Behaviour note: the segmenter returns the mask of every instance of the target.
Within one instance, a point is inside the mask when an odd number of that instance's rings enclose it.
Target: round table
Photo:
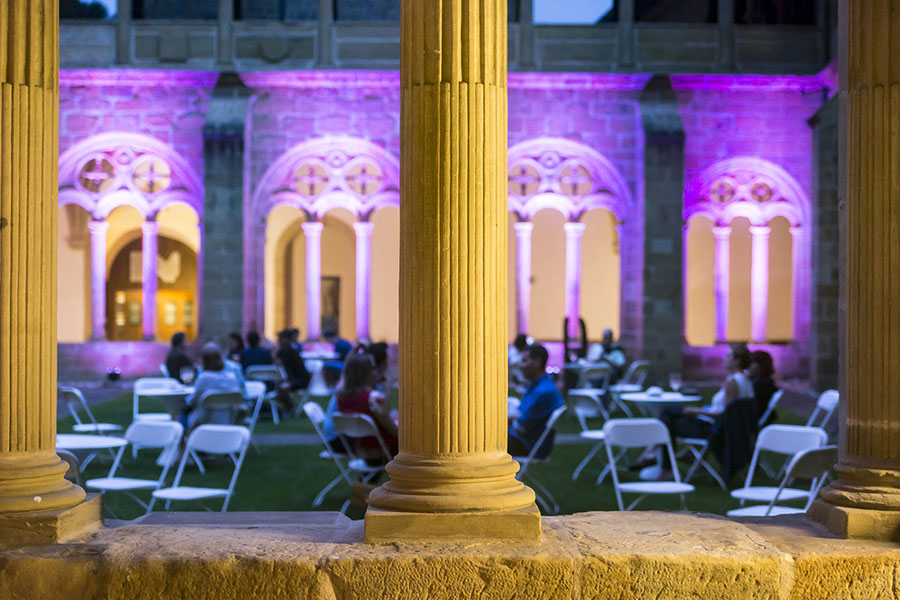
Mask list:
[[[662,406],[667,404],[690,403],[698,401],[703,398],[699,395],[684,395],[678,392],[665,392],[654,394],[645,391],[641,392],[633,392],[621,393],[618,397],[622,400],[634,403],[637,405],[646,407],[648,413],[657,418],[662,410]]]
[[[189,386],[182,386],[178,387],[172,387],[155,389],[142,389],[139,397],[153,400],[164,406],[168,414],[173,420],[177,420],[186,404],[186,398],[194,392],[194,388]]]
[[[74,452],[79,451],[93,451],[120,447],[127,444],[127,440],[121,437],[86,434],[57,434],[56,444],[56,448]]]

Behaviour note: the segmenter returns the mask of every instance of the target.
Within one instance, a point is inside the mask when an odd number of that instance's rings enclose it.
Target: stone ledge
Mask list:
[[[543,542],[506,544],[471,541],[371,545],[363,543],[363,524],[332,513],[164,513],[99,532],[81,541],[56,545],[0,550],[0,597],[5,600],[53,598],[235,598],[575,598],[772,598],[820,600],[824,598],[900,598],[900,545],[836,539],[801,515],[735,522],[711,515],[650,512],[620,513],[608,512],[543,518]]]
[[[15,513],[0,515],[0,549],[4,546],[31,546],[64,542],[92,533],[102,527],[102,507],[100,494],[87,494],[86,499],[73,507],[52,511],[29,513]]]

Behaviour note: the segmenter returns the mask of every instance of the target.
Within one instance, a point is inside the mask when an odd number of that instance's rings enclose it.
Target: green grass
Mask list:
[[[289,445],[269,446],[255,445],[249,449],[228,511],[294,511],[311,510],[312,500],[321,488],[338,473],[333,463],[319,458],[320,445]],[[616,500],[610,476],[598,487],[594,481],[605,464],[605,454],[601,451],[584,470],[577,481],[572,481],[571,476],[576,466],[592,447],[586,443],[557,443],[548,463],[530,465],[529,471],[557,497],[563,514],[601,510],[617,510]],[[688,510],[721,514],[740,505],[717,486],[708,476],[698,473],[693,482],[697,489],[686,497]],[[210,487],[226,487],[232,472],[231,461],[213,460],[205,461],[208,473],[202,477],[195,467],[187,467],[183,484]],[[143,450],[135,461],[126,450],[119,475],[155,479],[161,471],[155,464],[156,452]],[[131,394],[127,393],[112,401],[91,407],[98,420],[126,425],[131,421]],[[105,499],[106,515],[129,520],[143,514],[142,508],[124,493],[110,493]],[[254,433],[313,433],[312,424],[304,417],[297,419],[287,419],[277,426],[261,419]],[[679,497],[647,497],[637,508],[643,510],[681,510]],[[338,510],[349,492],[343,482],[328,495],[318,510]],[[84,480],[107,475],[111,460],[107,454],[89,463],[83,475]],[[580,429],[575,418],[565,417],[559,422],[558,433],[575,433]],[[58,420],[58,432],[69,432],[74,421],[68,417]],[[195,503],[173,503],[172,510],[200,510]],[[802,423],[801,418],[782,412],[779,422]],[[347,515],[361,519],[363,511],[352,506]],[[621,480],[636,480],[636,473],[622,472]],[[207,505],[217,511],[221,506],[221,500],[211,500]],[[151,497],[148,491],[137,494],[146,501]],[[167,481],[170,485],[176,471],[173,467]],[[681,464],[680,469],[683,475],[688,466]],[[163,503],[157,503],[156,510],[163,510]],[[316,399],[324,406],[328,399]],[[626,505],[634,497],[625,496]]]

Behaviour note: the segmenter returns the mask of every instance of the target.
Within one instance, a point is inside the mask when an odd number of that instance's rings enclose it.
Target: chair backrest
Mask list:
[[[798,452],[791,460],[786,469],[786,477],[789,479],[795,478],[808,479],[817,479],[831,470],[838,459],[838,452],[836,444]]]
[[[286,378],[283,369],[277,365],[255,365],[247,368],[245,374],[246,380],[269,382],[280,382]]]
[[[821,447],[827,443],[827,435],[825,431],[817,427],[786,425],[771,425],[762,429],[758,436],[756,444],[756,452],[763,450],[788,455],[792,455],[804,450]]]
[[[607,388],[609,379],[611,372],[611,368],[607,365],[590,365],[584,367],[581,371],[578,382],[577,387],[582,388],[590,386],[590,382],[595,380],[602,379],[603,382],[599,389],[604,390]]]
[[[566,411],[567,407],[563,405],[554,410],[548,418],[544,428],[541,434],[531,449],[525,463],[522,467],[522,471],[527,468],[527,464],[534,460],[537,453],[545,451],[542,447],[550,434],[555,428],[556,423],[562,414]],[[546,458],[547,454],[541,457]]]
[[[374,420],[369,415],[357,413],[350,414],[335,413],[332,417],[332,422],[336,431],[342,439],[351,458],[358,458],[354,445],[347,440],[372,437],[376,439],[385,458],[389,461],[393,458]]]
[[[242,451],[250,441],[250,432],[246,427],[234,425],[203,424],[195,429],[188,438],[185,451],[186,455],[190,450],[199,451],[214,454],[230,454]]]
[[[578,420],[583,430],[587,431],[589,429],[585,419],[601,416],[605,419],[610,418],[599,396],[599,391],[589,390],[570,390],[567,395],[567,403]]]
[[[58,395],[66,404],[69,411],[77,423],[82,426],[83,422],[79,416],[79,411],[83,410],[92,424],[96,424],[97,422],[87,405],[83,395],[79,389],[73,387],[63,386],[57,386]]]
[[[236,416],[239,410],[244,407],[244,396],[239,392],[228,392],[208,391],[202,395],[197,404],[197,409],[201,408],[207,410],[207,418],[205,422],[209,423],[232,424],[236,424]]]
[[[778,388],[769,400],[767,407],[759,419],[758,424],[761,428],[764,425],[774,411],[783,395],[783,390],[779,389]]]
[[[631,374],[631,379],[628,380],[628,383],[633,383],[642,386],[649,373],[650,365],[649,361],[643,360],[639,360],[633,362],[630,368]]]
[[[660,420],[653,418],[635,418],[633,419],[610,419],[604,425],[604,438],[607,445],[627,448],[652,446],[660,444],[671,444],[668,428]]]
[[[824,427],[830,419],[839,403],[840,395],[838,390],[831,389],[821,393],[817,400],[815,409],[807,422],[807,426],[813,426]]]
[[[183,426],[178,421],[135,421],[129,426],[124,435],[125,439],[131,444],[135,444],[143,448],[164,448],[180,440],[183,434]]]
[[[321,407],[317,402],[310,401],[303,404],[303,409],[305,414],[309,418],[317,432],[320,431],[325,419],[325,414]]]

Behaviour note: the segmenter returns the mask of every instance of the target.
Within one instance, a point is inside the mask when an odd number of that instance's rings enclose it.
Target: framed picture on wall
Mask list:
[[[323,276],[321,280],[321,326],[323,332],[331,329],[335,331],[339,331],[340,317],[340,277],[336,276]]]
[[[142,307],[141,302],[136,301],[132,301],[128,303],[128,326],[141,326],[141,317]]]

